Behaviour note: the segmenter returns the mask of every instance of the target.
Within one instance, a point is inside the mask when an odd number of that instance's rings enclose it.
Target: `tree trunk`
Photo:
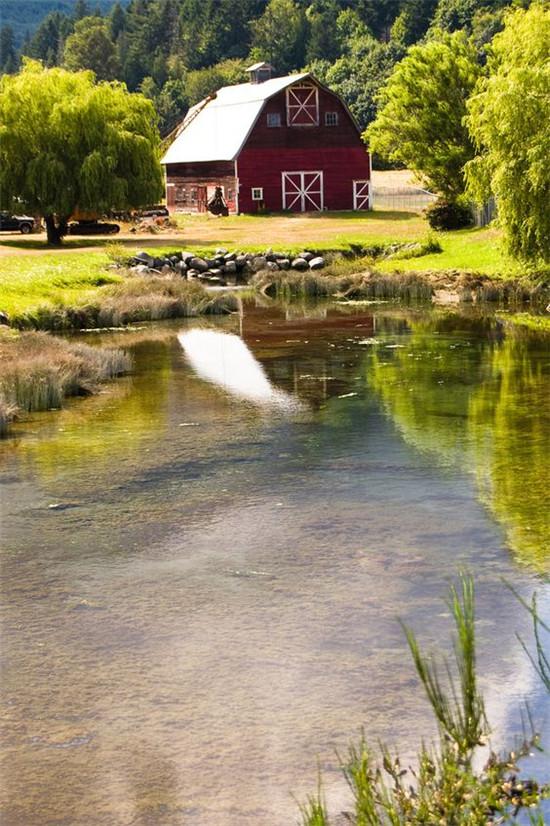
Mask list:
[[[51,215],[48,215],[44,217],[47,233],[47,242],[52,245],[59,246],[62,244],[63,237],[67,234],[68,224],[68,218],[59,218],[56,224],[55,216]]]

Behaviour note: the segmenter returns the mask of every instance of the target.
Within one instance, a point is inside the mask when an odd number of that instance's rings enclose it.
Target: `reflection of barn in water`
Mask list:
[[[357,346],[357,340],[373,337],[375,328],[373,314],[362,309],[326,304],[319,304],[310,306],[293,303],[283,315],[280,306],[266,307],[247,306],[242,319],[241,334],[244,341],[262,365],[272,382],[278,387],[317,407],[333,397],[345,394],[355,389],[358,362],[365,356],[365,350]]]

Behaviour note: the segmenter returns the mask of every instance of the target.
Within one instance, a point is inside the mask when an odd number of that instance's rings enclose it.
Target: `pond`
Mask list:
[[[490,311],[409,308],[392,305],[284,304],[255,300],[239,316],[158,324],[131,332],[87,334],[86,341],[128,347],[135,361],[135,373],[105,388],[102,394],[22,422],[0,447],[2,488],[2,662],[4,751],[2,821],[10,826],[85,825],[280,826],[297,822],[297,802],[316,788],[318,763],[332,812],[350,803],[336,758],[364,726],[373,744],[380,737],[411,759],[421,738],[436,734],[414,672],[398,618],[413,627],[425,647],[449,653],[451,626],[444,598],[459,569],[471,570],[476,582],[480,670],[496,747],[508,744],[521,732],[520,707],[526,698],[537,725],[550,744],[550,707],[539,681],[514,634],[531,641],[530,617],[504,584],[508,580],[527,599],[536,587],[544,618],[549,619],[547,469],[549,439],[550,357],[546,340],[531,333],[506,330]]]

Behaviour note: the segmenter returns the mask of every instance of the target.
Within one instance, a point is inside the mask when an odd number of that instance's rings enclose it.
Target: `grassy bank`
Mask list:
[[[151,238],[144,236],[116,240],[117,247],[124,249],[128,256],[140,249],[150,250],[153,255],[184,249],[209,257],[216,247],[255,252],[265,251],[266,247],[293,254],[306,248],[333,257],[346,259],[347,272],[376,268],[385,282],[384,290],[394,297],[399,297],[399,290],[391,287],[391,279],[412,272],[448,288],[461,290],[476,278],[484,279],[494,293],[492,283],[508,283],[507,287],[497,288],[495,298],[521,292],[510,285],[525,284],[527,299],[534,285],[548,281],[548,273],[534,273],[507,259],[501,249],[499,231],[492,228],[428,235],[425,219],[413,214],[375,211],[371,213],[320,213],[308,215],[236,216],[221,219],[211,216],[179,216],[183,232],[179,235]],[[98,324],[98,305],[106,303],[115,319],[111,287],[124,281],[124,273],[110,268],[109,244],[100,252],[97,239],[69,239],[71,247],[60,251],[29,249],[27,239],[16,243],[29,251],[0,256],[0,310],[21,326],[65,327],[68,319],[75,320],[85,306],[90,319],[86,326]],[[163,296],[158,300],[148,299],[150,312],[120,312],[120,319],[164,318],[171,313],[170,302]],[[341,275],[337,266],[322,272]]]
[[[181,317],[192,317],[205,314],[221,314],[238,310],[238,299],[230,294],[212,294],[198,283],[185,281],[180,278],[163,278],[154,276],[145,278],[129,277],[116,284],[106,287],[92,295],[84,296],[74,304],[58,302],[54,304],[45,304],[11,316],[11,325],[19,329],[43,329],[55,331],[96,328],[115,327],[141,321],[150,321]]]
[[[337,262],[325,271],[312,273],[274,272],[257,273],[251,283],[255,288],[266,295],[288,299],[296,297],[332,297],[350,301],[373,300],[428,301],[437,300],[443,303],[486,301],[498,302],[513,305],[530,302],[535,306],[545,306],[549,299],[548,290],[533,282],[494,279],[483,275],[458,272],[451,279],[447,273],[417,271],[386,273],[373,268],[368,259],[356,262]],[[360,272],[350,272],[360,267]]]
[[[11,421],[25,414],[60,407],[66,396],[87,395],[97,392],[101,383],[130,370],[131,362],[126,353],[119,349],[96,348],[77,343],[71,343],[42,332],[36,332],[17,334],[12,331],[4,331],[0,337],[0,436],[5,436]]]

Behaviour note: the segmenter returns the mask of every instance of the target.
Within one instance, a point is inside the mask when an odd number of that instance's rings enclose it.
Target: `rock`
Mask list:
[[[144,264],[140,264],[132,268],[132,271],[136,273],[137,274],[142,275],[149,274],[150,272],[150,268],[146,265]]]
[[[220,268],[212,268],[209,272],[209,276],[211,277],[220,278],[222,275],[222,269]]]
[[[224,256],[228,253],[227,249],[223,248],[219,248],[215,250],[215,255],[218,256]]]
[[[194,254],[188,251],[182,251],[178,254],[180,255],[180,259],[187,264],[189,261],[195,257]]]
[[[291,266],[291,263],[289,258],[282,258],[277,261],[279,269],[284,270],[289,270]]]
[[[305,251],[301,253],[300,253],[299,257],[304,259],[307,262],[311,261],[315,256],[314,254],[310,252]]]
[[[173,267],[169,264],[164,264],[161,269],[161,272],[165,274],[172,273],[173,271]]]
[[[1,311],[0,312],[0,325],[9,325],[9,317],[5,312]]]
[[[309,266],[311,270],[319,270],[325,266],[325,261],[323,257],[320,256],[312,258],[309,262]]]
[[[200,274],[199,270],[193,268],[189,268],[191,269],[188,269],[187,274],[188,279],[191,278],[197,278]]]
[[[309,267],[308,262],[301,256],[294,259],[291,264],[291,268],[301,271],[306,271]]]
[[[201,258],[197,257],[193,257],[188,261],[185,262],[189,265],[188,266],[201,272],[206,272],[209,268],[209,266],[205,260]]]
[[[229,273],[233,274],[237,272],[237,266],[235,261],[231,260],[232,261],[228,261],[223,265],[222,270],[224,273],[229,274]]]
[[[267,260],[264,256],[255,256],[250,262],[250,266],[253,272],[258,272],[266,268]]]
[[[241,254],[237,256],[235,260],[236,266],[238,270],[241,270],[246,267],[247,263],[247,259],[246,256]]]
[[[228,253],[223,255],[224,262],[226,263],[233,262],[235,261],[237,257],[237,253]]]
[[[149,264],[149,262],[152,262],[152,258],[149,254],[144,251],[139,251],[133,258],[133,260],[137,262]]]
[[[188,269],[187,265],[182,261],[178,261],[175,266],[175,270],[183,275],[184,274],[186,274]]]
[[[279,266],[277,262],[273,261],[268,261],[266,265],[266,269],[272,271],[279,271]]]

